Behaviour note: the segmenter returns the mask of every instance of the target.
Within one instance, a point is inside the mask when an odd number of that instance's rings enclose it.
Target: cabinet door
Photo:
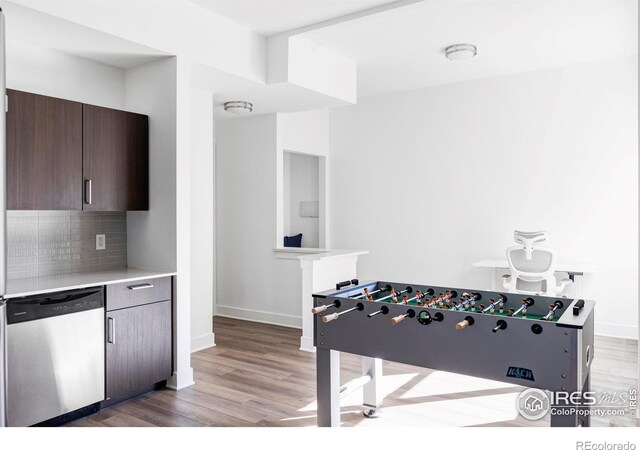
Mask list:
[[[172,366],[171,335],[171,301],[166,301],[108,312],[106,316],[106,399],[116,398],[167,379],[171,376]]]
[[[7,208],[11,210],[82,210],[82,104],[75,102],[13,90],[7,90],[8,100],[7,127]]]
[[[148,210],[148,116],[90,105],[83,105],[83,158],[84,194],[83,210],[105,211]]]

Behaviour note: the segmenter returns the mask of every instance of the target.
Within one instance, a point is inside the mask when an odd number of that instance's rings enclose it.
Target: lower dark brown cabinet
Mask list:
[[[167,379],[171,376],[172,367],[171,312],[171,301],[163,301],[106,312],[106,396],[108,400],[117,398],[127,394],[135,392]]]

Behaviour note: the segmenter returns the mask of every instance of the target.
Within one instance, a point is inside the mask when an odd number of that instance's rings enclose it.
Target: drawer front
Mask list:
[[[107,285],[106,294],[106,306],[108,311],[142,305],[172,299],[172,288],[171,277],[158,278],[134,281],[116,284]]]

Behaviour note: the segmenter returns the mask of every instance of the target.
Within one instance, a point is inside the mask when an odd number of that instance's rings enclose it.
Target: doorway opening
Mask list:
[[[320,180],[321,162],[319,156],[297,153],[289,151],[284,151],[283,165],[284,185],[283,217],[284,247],[320,248],[320,224],[321,220],[320,193]]]

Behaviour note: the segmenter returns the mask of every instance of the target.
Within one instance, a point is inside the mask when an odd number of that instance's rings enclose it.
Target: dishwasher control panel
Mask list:
[[[11,299],[7,303],[7,324],[14,324],[43,318],[69,314],[95,309],[104,308],[104,287],[94,287],[91,288],[37,295],[33,296]]]

